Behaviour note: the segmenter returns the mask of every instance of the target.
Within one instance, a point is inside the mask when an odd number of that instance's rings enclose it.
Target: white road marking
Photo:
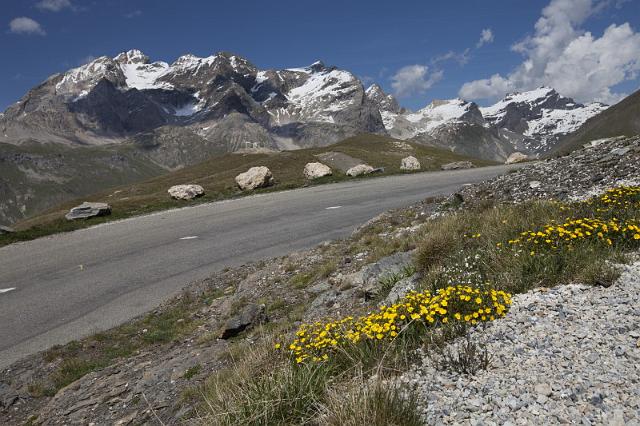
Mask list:
[[[332,207],[327,207],[326,210],[338,209],[342,207],[343,206],[330,206]]]
[[[14,290],[17,288],[7,288],[3,289],[0,289],[0,294],[9,292]]]
[[[180,238],[180,240],[187,240],[196,239],[199,237],[197,236],[188,236]]]

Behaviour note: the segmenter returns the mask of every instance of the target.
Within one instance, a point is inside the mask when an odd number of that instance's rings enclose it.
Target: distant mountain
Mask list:
[[[415,112],[402,108],[394,97],[375,84],[365,90],[361,81],[352,73],[316,62],[306,67],[274,70],[261,70],[240,56],[225,52],[202,58],[185,54],[170,64],[159,61],[153,62],[139,50],[130,50],[112,58],[104,56],[61,74],[51,76],[0,115],[0,224],[25,217],[54,203],[88,194],[116,184],[123,184],[175,170],[229,152],[260,150],[274,151],[326,146],[349,137],[365,133],[391,136],[445,149],[468,156],[501,161],[516,150],[535,155],[543,154],[553,148],[560,137],[578,128],[584,121],[607,107],[600,104],[580,105],[549,88],[509,95],[495,105],[483,108],[461,99],[436,101]]]
[[[605,110],[608,106],[598,103],[583,105],[560,95],[552,88],[542,87],[531,91],[510,94],[500,101],[488,107],[479,107],[474,103],[459,99],[436,101],[416,112],[401,111],[380,107],[380,112],[389,135],[397,138],[414,140],[440,147],[445,147],[465,155],[476,155],[496,160],[503,160],[512,152],[519,151],[535,156],[543,154],[551,150],[563,136],[575,130],[589,118]],[[376,90],[376,97],[383,100],[386,95]]]
[[[562,139],[553,152],[559,154],[566,154],[580,147],[589,141],[594,140],[624,135],[631,136],[640,134],[640,90],[635,92],[618,103],[597,115],[587,120],[573,133]]]

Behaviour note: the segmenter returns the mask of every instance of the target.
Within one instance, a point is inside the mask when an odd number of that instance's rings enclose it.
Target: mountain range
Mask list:
[[[416,112],[402,108],[394,97],[375,84],[366,89],[360,79],[350,72],[316,62],[306,67],[275,70],[261,70],[244,58],[225,52],[202,58],[191,55],[181,56],[172,63],[152,61],[139,50],[129,50],[113,58],[104,56],[69,71],[51,76],[0,115],[0,193],[5,199],[0,204],[0,221],[15,220],[56,202],[120,183],[154,176],[200,162],[209,156],[238,151],[274,151],[326,146],[354,135],[372,133],[442,148],[473,157],[501,161],[517,150],[536,157],[553,150],[562,137],[574,131],[588,119],[605,110],[608,106],[598,103],[582,105],[548,87],[527,92],[510,94],[496,104],[485,107],[461,99],[437,100]]]

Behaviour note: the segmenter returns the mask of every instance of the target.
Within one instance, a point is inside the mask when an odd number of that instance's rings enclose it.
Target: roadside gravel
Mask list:
[[[640,425],[640,297],[640,261],[626,266],[622,275],[613,287],[605,288],[574,284],[538,290],[513,297],[513,306],[506,318],[487,324],[485,329],[476,328],[470,332],[471,339],[486,347],[492,359],[489,368],[472,376],[436,370],[428,356],[424,355],[422,364],[403,376],[401,380],[417,390],[421,409],[428,424],[500,425],[541,424],[579,424]]]

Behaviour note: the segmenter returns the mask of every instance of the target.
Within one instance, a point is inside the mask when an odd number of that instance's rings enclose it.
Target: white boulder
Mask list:
[[[400,169],[410,171],[419,170],[421,169],[421,165],[419,161],[416,157],[412,156],[409,156],[402,159]]]
[[[258,188],[267,187],[273,183],[273,176],[270,170],[264,166],[260,166],[256,167],[252,167],[247,171],[236,176],[235,181],[239,188],[243,190],[253,190]]]
[[[506,159],[505,164],[509,164],[520,163],[528,160],[529,159],[527,155],[520,152],[514,152]]]
[[[359,164],[357,165],[352,167],[347,170],[346,175],[352,177],[368,174],[372,173],[375,169],[369,165],[365,164]]]
[[[312,163],[307,163],[304,168],[304,174],[305,178],[310,180],[315,179],[326,176],[331,176],[332,172],[331,168],[324,164],[319,162],[314,162]]]
[[[193,184],[187,184],[183,185],[175,185],[168,189],[168,192],[171,197],[175,199],[190,200],[200,196],[204,195],[204,190],[202,186]]]

